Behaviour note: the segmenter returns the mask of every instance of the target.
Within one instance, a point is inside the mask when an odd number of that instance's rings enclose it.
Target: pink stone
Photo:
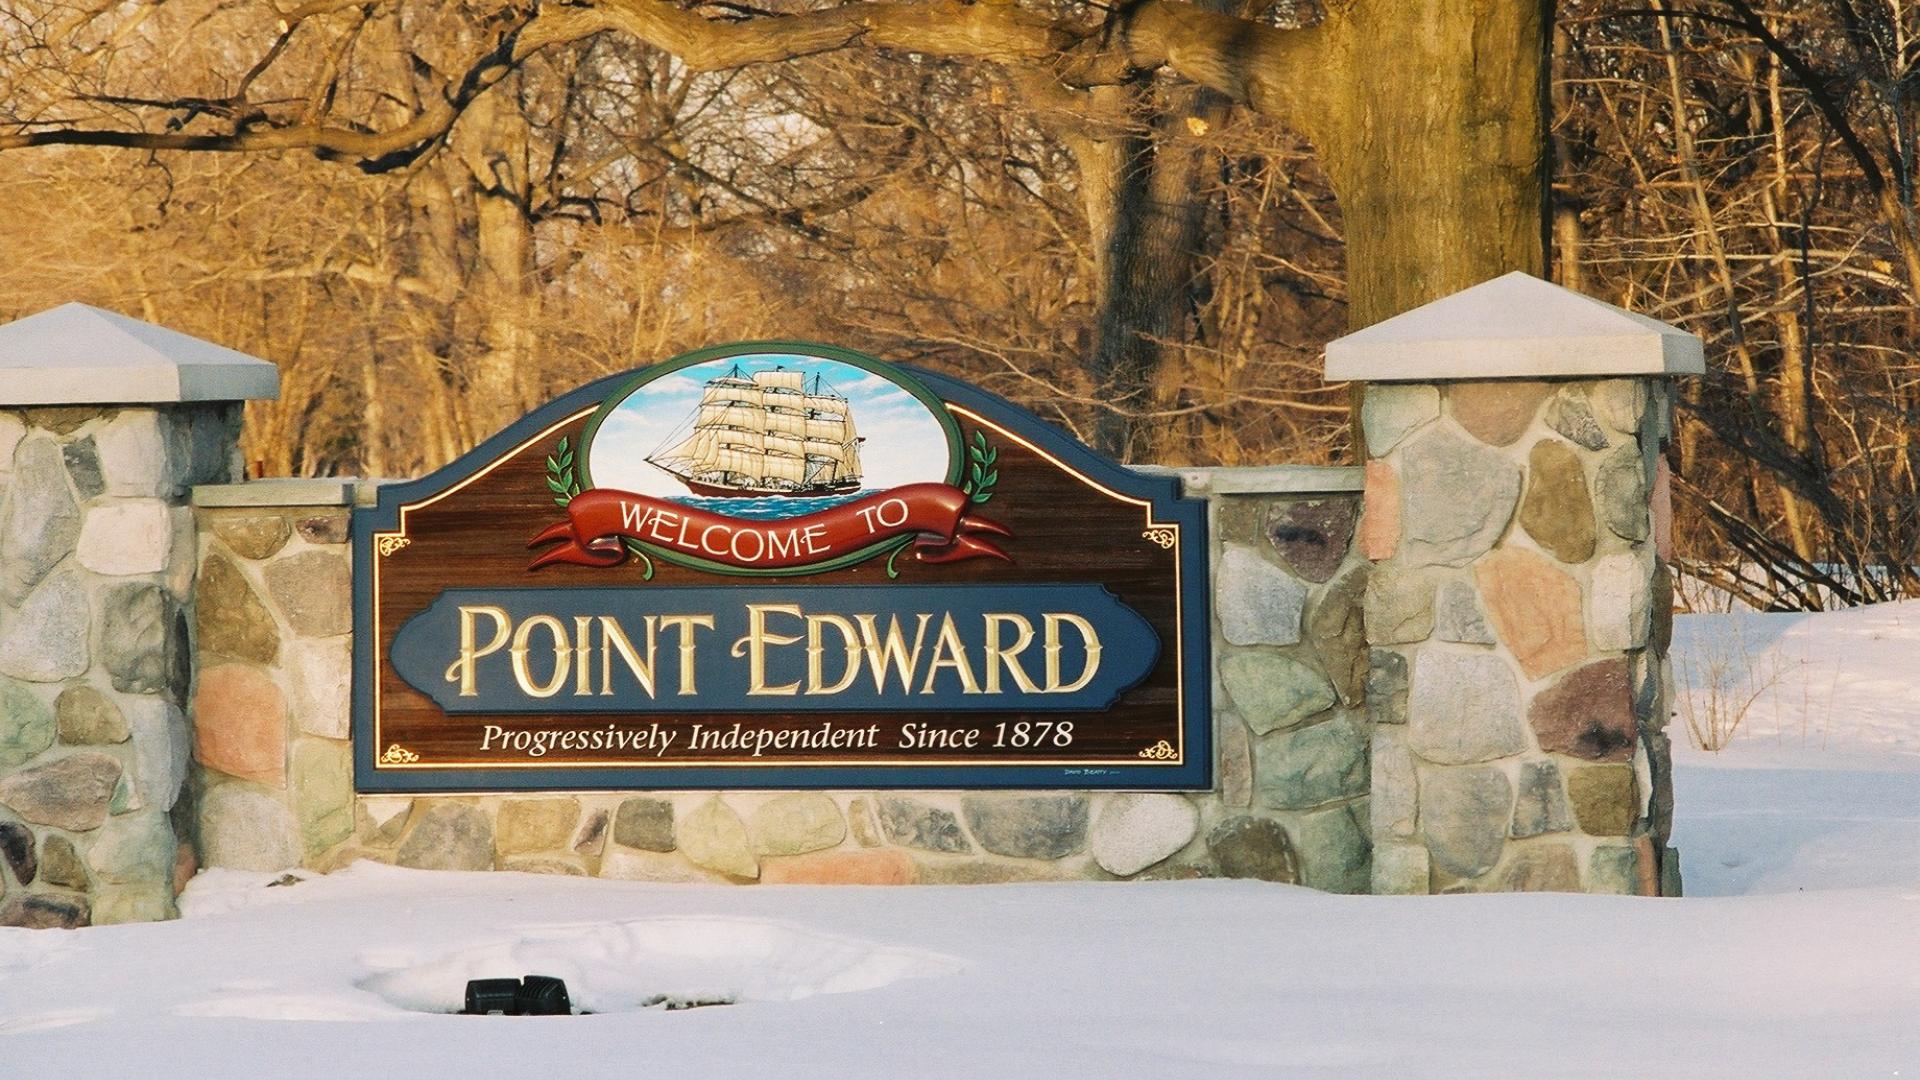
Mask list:
[[[1544,382],[1521,380],[1488,380],[1457,383],[1446,387],[1448,410],[1457,422],[1481,441],[1496,446],[1506,446],[1517,440],[1532,423],[1540,405],[1554,387]]]
[[[1391,465],[1379,458],[1366,462],[1364,477],[1363,512],[1359,527],[1361,552],[1368,560],[1379,561],[1392,557],[1397,548],[1401,533],[1399,477]]]
[[[1590,650],[1584,628],[1581,588],[1575,579],[1546,558],[1523,548],[1503,548],[1488,555],[1477,563],[1473,571],[1487,609],[1486,613],[1500,641],[1510,650],[1529,679],[1538,679],[1586,658]]]
[[[915,876],[914,864],[906,854],[896,849],[834,850],[785,857],[769,857],[762,860],[760,881],[764,884],[843,884],[900,885],[913,883]]]
[[[286,714],[284,699],[277,685],[262,671],[249,665],[229,663],[206,668],[199,674],[193,701],[196,758],[206,765],[227,774],[285,788]]]
[[[1656,552],[1659,558],[1671,562],[1673,549],[1671,477],[1670,468],[1664,456],[1656,457],[1654,480],[1651,499],[1652,528]]]

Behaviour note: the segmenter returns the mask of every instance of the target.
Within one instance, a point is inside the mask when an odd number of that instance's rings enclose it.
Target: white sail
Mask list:
[[[753,376],[753,381],[759,388],[781,391],[801,392],[803,388],[804,373],[796,371],[776,370],[756,372]]]
[[[847,424],[844,419],[839,417],[825,418],[810,415],[806,420],[805,431],[807,438],[839,442],[845,441]]]
[[[715,467],[723,471],[751,478],[762,476],[766,468],[766,458],[761,454],[749,451],[723,447],[715,452]]]
[[[777,480],[789,481],[794,484],[801,484],[805,479],[805,460],[800,457],[770,454],[764,458],[764,476]]]
[[[713,405],[740,404],[758,407],[761,403],[760,389],[749,382],[742,380],[728,380],[722,379],[709,382],[703,392],[702,405]]]
[[[702,405],[696,428],[724,427],[756,432],[767,430],[767,414],[765,410],[744,405],[730,404],[726,405]]]
[[[785,434],[803,438],[807,432],[807,419],[801,412],[777,408],[768,408],[764,414],[764,427],[768,432]]]
[[[838,465],[845,465],[847,461],[847,445],[836,441],[810,439],[805,442],[805,452],[809,457],[823,458]]]
[[[848,403],[846,399],[836,396],[817,394],[807,394],[805,401],[805,407],[817,413],[838,418],[847,412]]]
[[[798,457],[803,456],[805,452],[805,441],[800,438],[779,433],[770,432],[764,436],[764,448],[767,453]]]

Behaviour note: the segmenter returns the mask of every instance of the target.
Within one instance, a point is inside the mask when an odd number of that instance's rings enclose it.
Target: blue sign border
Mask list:
[[[749,767],[731,766],[402,769],[376,769],[373,687],[378,674],[372,630],[374,534],[398,530],[400,507],[425,499],[466,480],[540,432],[633,383],[641,368],[598,379],[539,407],[450,464],[415,481],[380,486],[373,506],[357,506],[352,513],[353,588],[352,733],[356,792],[367,794],[709,790],[1101,790],[1186,791],[1212,788],[1214,757],[1207,514],[1205,500],[1182,496],[1177,477],[1133,471],[1071,438],[1029,411],[960,380],[911,365],[895,365],[949,403],[968,410],[1020,437],[1068,468],[1116,492],[1150,502],[1153,519],[1180,526],[1179,556],[1181,689],[1184,753],[1179,765],[1105,763],[1097,765],[937,764],[926,765],[802,764]],[[737,342],[665,361],[677,363],[751,353],[840,348],[801,342]]]

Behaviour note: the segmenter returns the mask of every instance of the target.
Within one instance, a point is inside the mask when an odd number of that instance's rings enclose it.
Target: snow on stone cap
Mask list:
[[[1418,381],[1450,379],[1541,378],[1705,373],[1701,340],[1691,333],[1516,271],[1472,287],[1330,342],[1325,350],[1327,380]]]
[[[157,403],[267,399],[278,397],[279,379],[275,365],[200,339],[76,301],[0,326],[0,406]]]

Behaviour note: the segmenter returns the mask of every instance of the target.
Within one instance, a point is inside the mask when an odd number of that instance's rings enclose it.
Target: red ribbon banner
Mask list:
[[[947,484],[919,483],[894,488],[813,513],[779,520],[753,520],[727,516],[645,495],[601,488],[574,497],[566,507],[568,518],[545,529],[528,542],[529,549],[561,540],[561,545],[534,558],[529,570],[557,562],[600,567],[614,566],[626,559],[625,537],[669,551],[742,568],[788,569],[821,563],[895,537],[916,533],[916,558],[933,564],[982,557],[1012,560],[996,543],[977,534],[1013,535],[1004,525],[970,512],[969,494]]]

